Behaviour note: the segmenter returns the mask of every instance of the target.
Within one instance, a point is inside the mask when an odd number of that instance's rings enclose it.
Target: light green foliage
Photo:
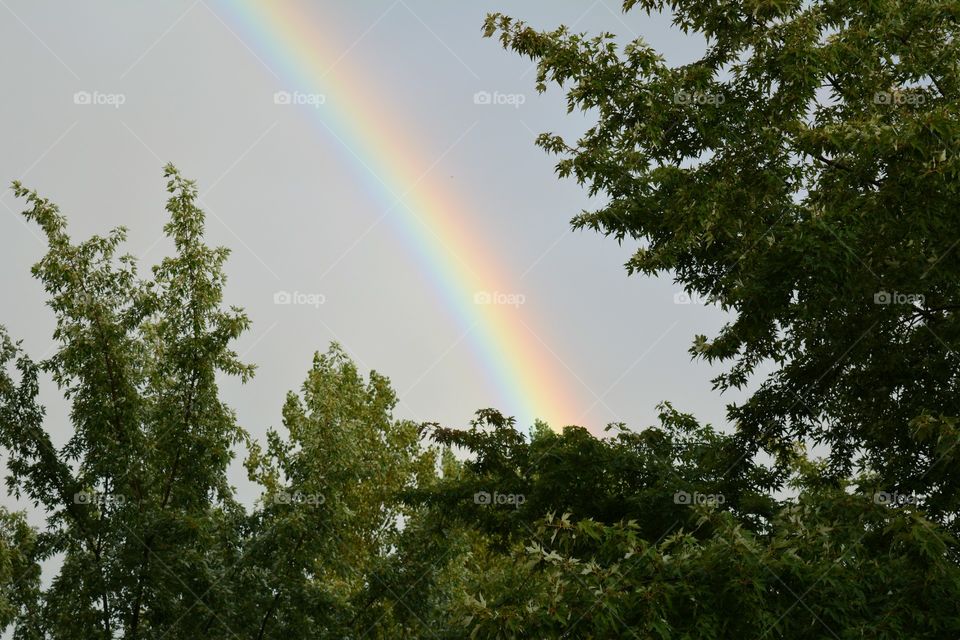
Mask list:
[[[398,496],[421,478],[432,476],[435,461],[431,451],[421,451],[417,425],[392,419],[396,398],[386,378],[373,371],[366,382],[340,347],[336,344],[325,354],[316,354],[300,395],[289,394],[283,409],[285,435],[270,430],[266,450],[254,443],[247,464],[251,477],[266,488],[262,510],[255,515],[254,541],[256,551],[242,563],[270,569],[260,577],[273,595],[262,609],[261,628],[270,630],[262,638],[300,638],[304,628],[339,636],[349,630],[379,624],[367,614],[370,590],[380,590],[382,578],[371,575],[396,540],[402,515]]]
[[[55,205],[16,183],[13,190],[32,207],[24,215],[45,231],[49,250],[32,272],[46,287],[56,319],[57,351],[47,360],[35,363],[4,333],[0,337],[0,444],[6,452],[8,490],[33,502],[48,518],[43,531],[32,531],[18,515],[0,513],[0,625],[15,623],[16,638],[180,638],[244,636],[266,638],[313,637],[313,631],[327,629],[338,636],[360,624],[352,608],[371,588],[367,573],[395,542],[402,516],[398,494],[436,472],[433,450],[421,447],[416,425],[391,418],[396,398],[385,377],[373,373],[366,382],[339,347],[315,358],[300,396],[290,395],[283,411],[285,435],[270,431],[265,449],[251,440],[219,397],[217,374],[251,377],[254,367],[241,363],[229,345],[250,326],[241,309],[221,307],[227,250],[203,244],[204,215],[196,205],[196,186],[168,166],[167,233],[176,251],[153,268],[153,278],[141,279],[132,256],[117,256],[124,230],[76,244],[67,236],[65,219]],[[40,374],[49,374],[70,403],[71,435],[64,447],[55,448],[44,426],[44,413],[37,401]],[[250,444],[248,470],[265,488],[264,502],[249,515],[235,500],[225,472],[240,443]],[[38,562],[58,558],[51,586],[40,590]]]
[[[21,620],[21,626],[18,630],[18,638],[28,639],[37,637],[40,567],[37,561],[37,534],[27,523],[22,514],[12,513],[5,509],[0,509],[0,628],[5,628],[16,620]]]
[[[32,207],[24,215],[44,229],[49,250],[32,271],[45,286],[57,322],[54,336],[59,346],[51,357],[36,364],[5,338],[4,364],[16,360],[20,383],[5,377],[0,442],[10,452],[8,485],[40,506],[50,519],[38,550],[40,559],[63,553],[62,563],[50,588],[43,595],[38,625],[41,634],[62,638],[154,637],[162,628],[172,638],[212,617],[208,604],[218,599],[218,577],[212,563],[225,536],[233,536],[237,509],[225,476],[234,445],[244,436],[231,411],[219,399],[215,376],[219,371],[247,378],[253,369],[240,363],[227,345],[250,324],[240,310],[220,310],[225,249],[211,249],[202,244],[203,214],[194,206],[195,186],[167,167],[170,220],[164,231],[175,241],[176,255],[161,262],[148,282],[139,277],[133,257],[116,255],[125,234],[123,229],[74,245],[66,233],[66,223],[56,206],[16,183],[13,190]],[[56,451],[42,425],[43,411],[36,404],[38,373],[49,373],[71,404],[72,434],[65,446]]]

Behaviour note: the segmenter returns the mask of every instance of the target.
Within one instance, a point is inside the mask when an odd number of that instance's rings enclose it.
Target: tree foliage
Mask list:
[[[539,145],[561,156],[557,172],[577,179],[607,203],[573,222],[638,245],[629,272],[672,274],[685,289],[718,300],[735,318],[713,338],[697,337],[691,353],[729,366],[715,381],[720,390],[758,383],[747,401],[728,410],[737,431],[727,435],[664,403],[656,425],[636,431],[615,424],[600,438],[575,425],[558,433],[537,422],[527,435],[496,409],[481,409],[466,430],[397,420],[395,392],[381,373],[362,374],[338,344],[314,356],[303,385],[282,404],[282,428],[252,439],[220,396],[220,376],[252,377],[231,346],[251,325],[242,309],[223,306],[227,249],[206,246],[195,184],[167,165],[167,233],[174,251],[143,277],[134,258],[120,253],[124,229],[75,243],[57,206],[16,182],[13,189],[46,237],[48,251],[33,268],[56,320],[54,354],[37,362],[0,327],[0,435],[9,492],[33,505],[42,523],[0,508],[0,626],[17,640],[233,638],[697,638],[951,638],[960,635],[957,440],[957,174],[957,6],[949,2],[749,1],[745,2],[626,0],[624,10],[671,11],[678,28],[707,38],[706,52],[691,64],[672,66],[640,39],[620,47],[611,36],[537,30],[503,15],[489,15],[484,32],[538,63],[538,89],[553,81],[567,90],[568,106],[596,116],[597,122],[575,143],[544,133]],[[67,442],[56,446],[38,392],[48,376],[70,405]],[[226,471],[243,447],[248,476],[264,493],[252,507],[238,503]],[[829,445],[827,460],[810,459],[804,442]],[[772,374],[754,381],[761,364],[772,364]]]
[[[31,206],[24,215],[45,231],[49,249],[32,271],[45,286],[56,321],[57,349],[51,357],[36,363],[3,332],[0,339],[0,444],[6,452],[8,490],[32,502],[46,518],[44,529],[36,531],[19,515],[0,511],[0,625],[15,623],[15,638],[179,638],[248,636],[258,638],[303,637],[304,629],[327,630],[338,636],[356,626],[356,604],[370,587],[366,574],[391,546],[401,515],[398,494],[424,474],[433,474],[432,450],[420,446],[416,425],[391,418],[396,398],[386,379],[374,372],[366,382],[339,347],[315,356],[300,397],[290,394],[284,407],[285,436],[271,430],[265,448],[252,441],[220,398],[217,376],[224,373],[248,380],[254,368],[241,362],[230,346],[250,325],[242,310],[221,305],[227,250],[203,244],[204,213],[196,206],[197,187],[168,165],[167,236],[173,240],[174,253],[152,269],[152,279],[140,278],[133,257],[116,254],[126,234],[123,229],[76,244],[67,236],[66,221],[54,204],[16,183],[13,190]],[[71,436],[63,446],[54,446],[37,399],[41,374],[49,374],[70,404]],[[226,470],[240,444],[250,445],[246,468],[265,491],[261,504],[250,513],[237,503]],[[41,588],[39,562],[57,561],[50,587]]]
[[[736,315],[715,337],[697,336],[691,351],[697,357],[731,364],[714,382],[721,389],[745,387],[764,362],[774,366],[747,401],[729,410],[748,446],[778,452],[802,437],[830,447],[832,469],[839,477],[860,467],[878,470],[883,487],[926,494],[927,507],[941,516],[955,512],[960,498],[956,460],[958,401],[958,323],[960,255],[956,249],[960,123],[958,8],[955,2],[852,2],[848,0],[726,2],[626,0],[624,10],[670,11],[679,30],[707,41],[703,55],[689,64],[671,65],[641,38],[619,47],[611,33],[592,37],[562,28],[543,32],[498,13],[488,16],[484,33],[537,63],[537,89],[553,82],[566,89],[568,109],[588,112],[597,122],[575,142],[548,133],[538,137],[539,146],[560,156],[558,175],[573,177],[607,202],[574,218],[573,223],[638,245],[626,268],[632,273],[670,273],[686,290],[713,299]]]

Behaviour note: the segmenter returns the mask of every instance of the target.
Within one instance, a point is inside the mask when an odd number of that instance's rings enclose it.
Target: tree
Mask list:
[[[531,543],[513,550],[512,558],[527,557],[514,581],[524,588],[500,589],[500,577],[489,572],[476,574],[476,587],[459,612],[472,626],[475,637],[603,637],[698,638],[775,637],[779,638],[850,637],[879,639],[954,637],[960,628],[955,599],[960,589],[960,574],[955,565],[943,561],[946,552],[955,553],[956,543],[917,513],[891,511],[860,495],[831,489],[802,494],[797,503],[778,512],[769,535],[758,535],[743,528],[730,513],[697,506],[698,526],[652,541],[640,534],[641,523],[631,521],[608,525],[589,519],[574,521],[567,514],[550,516],[539,525]],[[700,536],[704,526],[712,533]]]
[[[528,439],[514,427],[513,420],[492,409],[481,410],[467,430],[428,425],[425,430],[437,445],[459,449],[467,457],[460,472],[409,493],[410,499],[438,507],[436,516],[450,521],[459,519],[479,529],[506,548],[518,539],[527,539],[545,513],[571,511],[575,519],[592,518],[602,522],[637,521],[640,535],[653,541],[696,522],[685,500],[693,496],[722,496],[722,508],[736,512],[744,525],[758,531],[764,529],[778,506],[769,493],[784,480],[777,473],[752,462],[738,466],[736,473],[729,473],[740,453],[733,438],[718,433],[666,403],[660,406],[660,425],[637,432],[626,429],[624,425],[610,425],[608,438],[599,439],[580,427],[567,427],[559,434],[540,423]]]
[[[871,483],[866,477],[836,482],[798,448],[784,461],[796,498],[775,500],[768,493],[775,475],[759,465],[742,465],[751,472],[736,478],[724,473],[734,456],[736,439],[716,432],[664,404],[659,427],[598,439],[582,429],[567,428],[560,435],[540,428],[527,440],[513,428],[511,421],[492,410],[481,411],[469,430],[428,428],[435,442],[463,449],[468,457],[450,474],[414,496],[433,506],[429,519],[449,529],[465,525],[483,535],[460,559],[466,570],[454,583],[461,595],[451,599],[437,626],[443,630],[466,626],[477,638],[646,637],[660,638],[807,637],[950,638],[960,630],[960,616],[954,604],[960,593],[960,569],[957,540],[912,504],[892,504],[856,489]],[[475,500],[496,490],[521,500]]]
[[[29,526],[22,514],[12,513],[5,509],[0,509],[0,629],[6,628],[15,621],[19,620],[23,622],[18,638],[40,638],[37,632],[39,621],[37,605],[39,599],[40,569],[36,556],[37,538],[36,532]]]
[[[285,437],[271,430],[265,448],[251,439],[219,396],[216,374],[236,375],[246,382],[254,367],[241,363],[229,345],[250,326],[241,308],[222,309],[226,249],[205,246],[195,184],[167,165],[167,232],[175,251],[153,268],[153,278],[140,278],[134,257],[116,254],[126,232],[122,229],[75,244],[66,233],[66,221],[54,204],[15,182],[14,192],[31,206],[24,215],[44,230],[49,248],[32,272],[46,287],[56,319],[57,350],[50,358],[36,363],[0,329],[0,445],[6,453],[8,490],[31,501],[48,519],[40,531],[29,527],[22,515],[0,511],[0,629],[13,625],[15,639],[178,638],[215,637],[306,638],[323,631],[340,637],[375,623],[360,604],[374,590],[371,582],[381,558],[393,548],[403,516],[398,493],[434,475],[433,450],[421,448],[416,425],[391,417],[396,398],[387,379],[373,372],[366,383],[339,346],[315,358],[300,397],[290,394],[284,407]],[[69,403],[72,432],[64,447],[53,446],[38,399],[40,374],[50,374]],[[251,513],[237,503],[225,472],[239,444],[249,445],[249,476],[263,485],[266,498]],[[40,588],[40,562],[57,560],[51,586]]]
[[[14,192],[31,206],[25,218],[40,225],[47,238],[48,251],[32,270],[47,290],[57,322],[54,337],[59,345],[53,356],[36,364],[4,335],[3,365],[15,359],[21,377],[18,385],[4,373],[0,443],[10,453],[8,486],[40,507],[48,515],[48,526],[38,541],[38,558],[63,557],[52,586],[41,595],[38,634],[63,638],[154,637],[161,628],[172,638],[191,636],[181,630],[195,628],[212,614],[211,604],[221,596],[212,562],[235,531],[239,511],[225,477],[233,445],[245,436],[230,410],[219,400],[215,377],[218,372],[249,378],[252,368],[239,362],[228,346],[250,323],[239,309],[220,310],[225,249],[211,249],[202,244],[203,216],[194,204],[195,186],[167,166],[170,220],[164,230],[174,242],[177,253],[155,267],[152,281],[140,280],[133,257],[115,254],[126,233],[122,228],[75,245],[67,235],[65,219],[55,205],[15,182]],[[38,373],[49,373],[70,403],[73,433],[64,447],[55,449],[43,426],[43,409],[37,405]]]
[[[315,356],[299,393],[289,393],[283,406],[283,430],[269,430],[265,444],[252,440],[219,397],[216,374],[253,375],[229,346],[250,324],[240,308],[221,309],[226,250],[206,247],[195,185],[167,166],[172,254],[141,279],[133,257],[117,255],[124,231],[74,244],[55,205],[18,185],[14,186],[47,236],[48,250],[33,272],[45,284],[57,322],[55,355],[37,363],[0,330],[0,444],[6,455],[8,491],[33,503],[47,519],[33,528],[22,514],[0,510],[0,629],[12,627],[15,640],[235,638],[294,640],[319,637],[418,638],[613,637],[632,629],[651,637],[740,637],[765,629],[783,638],[805,638],[827,629],[847,637],[953,638],[960,630],[958,541],[914,505],[881,504],[862,489],[878,484],[873,475],[839,480],[805,457],[800,446],[782,449],[775,469],[744,456],[739,437],[720,434],[664,403],[657,426],[637,433],[615,424],[603,439],[575,426],[556,434],[539,422],[526,437],[498,410],[482,409],[466,431],[397,420],[392,413],[397,400],[387,378],[373,371],[365,377],[338,344]],[[38,398],[40,375],[49,373],[71,405],[71,435],[64,446],[54,447]],[[237,503],[226,467],[240,445],[247,445],[247,473],[265,492],[253,509]],[[788,478],[800,495],[794,501],[770,496]],[[40,580],[43,562],[56,563],[49,585]]]
[[[878,488],[919,494],[933,518],[946,522],[960,505],[956,417],[960,414],[960,288],[958,145],[960,138],[960,79],[957,5],[945,0],[917,3],[836,0],[747,2],[626,0],[623,10],[670,11],[679,30],[707,38],[706,52],[693,63],[672,67],[640,38],[619,48],[610,33],[592,37],[566,30],[540,31],[498,13],[487,17],[484,34],[538,63],[537,88],[542,92],[550,81],[566,88],[568,107],[596,115],[596,123],[575,143],[544,133],[537,144],[560,157],[557,174],[574,177],[607,204],[573,218],[574,227],[592,229],[639,246],[626,266],[630,273],[669,273],[687,290],[715,300],[736,315],[713,339],[698,335],[690,351],[697,357],[731,364],[714,382],[720,390],[745,387],[763,362],[775,368],[745,402],[728,409],[745,446],[744,459],[761,448],[784,454],[801,438],[829,446],[831,473],[838,479],[858,469],[874,470]]]
[[[326,354],[316,354],[302,390],[302,397],[290,393],[282,410],[287,436],[270,430],[266,449],[253,442],[247,464],[251,478],[266,488],[262,508],[254,513],[249,544],[251,551],[241,563],[241,584],[252,577],[251,593],[263,594],[264,601],[250,608],[259,619],[249,620],[239,628],[258,628],[257,638],[295,638],[327,633],[334,637],[359,636],[372,628],[389,626],[370,612],[384,586],[377,572],[380,562],[396,543],[404,514],[399,494],[434,475],[434,451],[421,449],[416,424],[392,419],[392,410],[398,400],[387,379],[373,371],[365,382],[340,346],[334,344]]]

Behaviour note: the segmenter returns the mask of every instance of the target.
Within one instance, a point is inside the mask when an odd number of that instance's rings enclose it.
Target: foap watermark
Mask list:
[[[673,493],[673,503],[679,505],[721,505],[725,503],[725,497],[722,493],[712,494],[705,494],[694,491],[693,493],[681,490]]]
[[[299,305],[312,306],[317,308],[326,302],[326,298],[323,294],[317,293],[308,293],[296,291],[290,292],[281,290],[274,293],[273,298],[274,304],[279,305]]]
[[[897,292],[880,291],[874,294],[874,303],[881,305],[899,304],[918,305],[923,305],[925,299],[922,294],[905,293]]]
[[[285,492],[277,492],[272,495],[271,499],[274,504],[287,505],[293,504],[298,505],[318,506],[324,504],[326,500],[324,495],[319,493]]]
[[[674,293],[673,298],[673,303],[679,305],[688,305],[711,306],[720,307],[720,302],[711,297],[704,297],[695,293],[692,295],[684,291]]]
[[[517,93],[502,93],[498,91],[488,92],[490,91],[478,91],[473,96],[473,102],[477,105],[503,105],[518,108],[525,103],[526,99],[525,94]]]
[[[126,497],[118,494],[108,494],[89,491],[75,493],[73,497],[73,503],[79,505],[114,506],[121,506],[126,503]]]
[[[498,506],[505,505],[510,505],[518,508],[527,501],[524,494],[504,494],[496,491],[492,492],[481,490],[473,494],[473,500],[475,504],[487,506],[488,505],[494,505]]]
[[[898,491],[889,492],[879,491],[873,494],[873,500],[875,504],[895,507],[904,506],[916,506],[918,501],[914,493],[901,493]]]
[[[881,105],[905,105],[918,106],[924,104],[926,100],[925,94],[908,91],[881,91],[875,93],[873,97],[873,103]]]
[[[117,108],[126,103],[126,96],[122,93],[111,93],[101,92],[96,90],[92,91],[81,90],[73,94],[73,103],[77,105],[88,106],[109,106]]]
[[[61,299],[68,300],[74,305],[81,308],[88,308],[96,306],[101,306],[107,308],[121,306],[128,301],[128,298],[119,293],[101,292],[97,293],[83,292],[78,292]]]
[[[326,95],[317,93],[305,93],[297,91],[292,92],[286,91],[278,91],[273,94],[273,100],[276,105],[305,105],[317,108],[326,103]]]
[[[692,92],[684,90],[678,90],[673,97],[673,103],[683,105],[694,105],[703,106],[708,105],[717,106],[725,102],[725,95],[706,92]]]
[[[517,307],[524,304],[526,300],[525,295],[517,293],[506,293],[495,291],[479,291],[474,294],[474,303],[478,305],[501,305]]]

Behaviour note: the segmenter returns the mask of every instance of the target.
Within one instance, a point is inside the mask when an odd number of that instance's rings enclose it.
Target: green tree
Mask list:
[[[421,447],[417,425],[392,418],[396,397],[386,378],[374,372],[366,382],[339,346],[316,356],[300,396],[289,394],[283,412],[285,435],[270,430],[265,447],[251,440],[219,396],[217,374],[237,375],[246,382],[254,368],[241,362],[229,345],[250,326],[242,309],[221,307],[227,249],[207,247],[203,242],[204,214],[196,205],[196,186],[168,165],[167,231],[175,251],[153,268],[152,278],[142,278],[131,255],[116,255],[126,233],[122,228],[77,244],[68,237],[65,219],[54,204],[15,182],[13,191],[30,205],[24,216],[44,230],[49,248],[32,272],[46,287],[55,317],[57,349],[50,358],[36,363],[0,329],[0,445],[6,453],[8,491],[33,503],[47,518],[44,526],[34,531],[20,515],[0,511],[0,629],[13,624],[15,639],[165,639],[208,637],[297,638],[357,635],[377,624],[370,601],[379,601],[375,578],[387,554],[394,551],[404,516],[399,493],[435,477],[434,451]],[[61,448],[53,445],[38,398],[40,375],[49,374],[70,404],[71,436]],[[226,469],[241,444],[249,445],[248,472],[264,489],[264,500],[250,513],[236,502]],[[50,587],[40,587],[40,562],[55,566]],[[391,617],[378,627],[389,638]]]
[[[40,566],[37,560],[38,535],[28,524],[23,514],[12,513],[5,509],[0,508],[0,629],[4,629],[16,621],[22,621],[17,638],[29,639],[39,638],[39,609]]]
[[[384,591],[383,577],[378,577],[377,567],[396,542],[403,516],[399,494],[434,475],[434,452],[421,449],[417,425],[391,417],[397,399],[386,378],[373,371],[366,382],[341,348],[335,344],[326,354],[316,354],[300,396],[289,394],[282,412],[286,436],[270,430],[265,450],[253,442],[247,464],[251,478],[266,488],[262,506],[253,516],[254,524],[248,544],[251,550],[240,566],[258,582],[251,591],[266,599],[250,609],[256,616],[241,627],[258,629],[255,637],[285,639],[329,634],[333,637],[345,637],[388,626],[379,615],[371,617],[375,595]]]
[[[438,629],[468,628],[475,638],[649,637],[658,638],[848,637],[881,639],[953,637],[960,629],[960,614],[954,605],[960,594],[960,544],[913,504],[886,504],[857,489],[872,483],[866,478],[836,480],[797,447],[783,460],[795,498],[772,499],[768,488],[779,476],[758,465],[741,465],[742,477],[725,473],[737,453],[736,438],[718,433],[664,404],[659,427],[598,439],[581,429],[568,428],[559,434],[536,428],[528,441],[512,427],[512,422],[493,410],[481,411],[469,430],[429,427],[435,441],[464,450],[467,458],[451,473],[411,496],[433,506],[426,519],[449,531],[464,525],[478,534],[458,559],[465,571],[437,587],[457,591],[437,618]],[[504,503],[473,498],[482,490],[518,493],[524,500]]]
[[[21,514],[0,510],[0,625],[18,640],[231,638],[284,639],[327,637],[620,637],[628,628],[651,637],[749,637],[764,629],[783,638],[805,638],[828,629],[844,638],[954,637],[960,629],[955,603],[960,593],[957,541],[917,508],[879,504],[863,489],[880,485],[876,471],[853,480],[831,476],[794,446],[779,448],[778,469],[744,456],[740,438],[717,433],[669,405],[661,405],[659,426],[635,433],[615,424],[604,439],[572,426],[557,434],[539,422],[527,437],[496,409],[481,410],[468,430],[416,425],[392,416],[397,399],[386,377],[372,371],[366,378],[338,345],[315,357],[299,393],[289,393],[283,407],[283,431],[269,430],[265,444],[252,440],[218,396],[217,374],[253,375],[229,347],[250,324],[240,308],[222,309],[225,250],[206,247],[195,185],[167,166],[172,253],[143,280],[132,257],[117,255],[124,230],[74,244],[55,205],[15,184],[30,206],[25,215],[43,228],[50,246],[33,273],[45,284],[57,322],[54,356],[37,363],[0,331],[0,445],[6,454],[7,490],[37,506],[47,521],[34,529]],[[40,374],[49,374],[70,403],[71,432],[65,445],[55,448],[38,401]],[[242,443],[248,447],[247,472],[265,493],[251,511],[236,502],[226,468]],[[770,497],[788,478],[800,495],[795,501]],[[54,565],[49,586],[40,581],[42,562]]]
[[[225,249],[211,249],[202,244],[203,216],[194,204],[196,188],[167,166],[170,219],[165,228],[177,252],[156,266],[150,282],[139,278],[133,257],[117,254],[124,229],[74,245],[67,235],[66,221],[55,205],[15,182],[13,191],[30,205],[25,218],[38,224],[47,236],[48,251],[32,270],[45,287],[56,319],[56,352],[37,364],[4,336],[3,365],[15,359],[19,385],[3,373],[0,443],[8,452],[9,486],[45,511],[49,524],[37,541],[40,560],[63,555],[52,584],[42,595],[36,626],[41,637],[72,638],[156,637],[167,631],[170,638],[193,637],[186,631],[213,614],[209,605],[219,597],[216,571],[212,571],[220,543],[236,534],[239,511],[225,477],[234,444],[244,437],[231,412],[218,398],[216,375],[220,372],[248,378],[253,368],[240,363],[228,345],[248,327],[248,319],[238,309],[220,310]],[[49,373],[71,405],[72,434],[63,448],[55,449],[43,426],[43,409],[37,405],[38,376]]]
[[[537,144],[559,156],[558,175],[573,177],[607,202],[574,218],[574,227],[592,229],[639,246],[626,266],[630,273],[670,273],[685,290],[714,299],[736,315],[715,337],[697,336],[691,351],[697,357],[731,364],[714,382],[721,390],[749,385],[762,363],[774,365],[747,401],[729,409],[748,456],[760,448],[785,453],[797,439],[829,445],[832,474],[839,478],[859,468],[875,470],[878,487],[921,494],[928,511],[941,522],[951,518],[960,503],[956,417],[960,415],[960,289],[958,142],[960,138],[960,46],[957,3],[947,0],[923,2],[826,0],[800,1],[626,0],[624,10],[669,11],[678,30],[707,40],[706,52],[692,63],[673,66],[640,38],[619,47],[611,33],[592,37],[567,30],[539,31],[501,14],[488,15],[484,35],[499,36],[502,45],[536,61],[538,91],[555,82],[566,90],[569,111],[582,110],[597,120],[576,142],[543,133]]]
[[[567,427],[559,434],[540,422],[528,439],[514,427],[513,420],[492,409],[482,410],[467,430],[428,425],[426,430],[432,440],[444,447],[452,447],[468,456],[459,472],[408,494],[411,498],[439,508],[436,517],[469,523],[506,547],[515,540],[528,538],[535,524],[548,512],[570,511],[576,520],[587,518],[609,523],[636,520],[642,536],[655,541],[676,529],[693,524],[695,518],[683,499],[693,495],[723,495],[723,508],[737,513],[741,522],[753,530],[762,530],[772,517],[778,504],[769,495],[784,480],[775,472],[752,462],[740,465],[735,439],[717,432],[665,403],[660,408],[660,425],[637,432],[626,429],[624,425],[611,425],[606,438],[597,438],[581,427]]]
[[[647,638],[861,638],[880,639],[954,637],[960,630],[960,619],[955,604],[960,588],[960,573],[955,564],[944,562],[944,554],[956,552],[956,543],[916,512],[893,512],[863,496],[830,489],[802,493],[797,502],[777,513],[769,535],[757,535],[743,528],[730,513],[702,506],[692,510],[699,516],[697,526],[651,542],[640,534],[641,523],[631,521],[609,525],[590,520],[573,521],[567,515],[547,517],[525,547],[518,546],[500,566],[516,567],[514,583],[523,587],[503,589],[500,574],[478,571],[472,595],[460,606],[459,615],[480,638],[642,637]],[[706,526],[712,533],[699,535]]]

